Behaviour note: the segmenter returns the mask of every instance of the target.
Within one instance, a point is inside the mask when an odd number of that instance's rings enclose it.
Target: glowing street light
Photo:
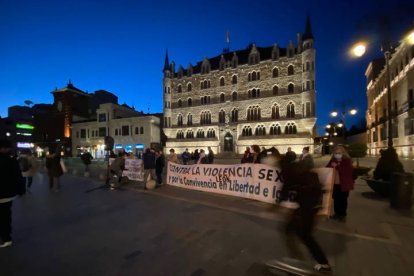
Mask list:
[[[335,117],[339,114],[338,113],[337,111],[333,111],[329,114],[333,117]]]
[[[354,108],[349,111],[350,115],[354,115],[357,114],[357,110]]]
[[[364,55],[366,51],[366,43],[362,42],[359,42],[355,44],[354,45],[351,49],[351,51],[352,55],[356,57],[360,57]]]
[[[340,128],[344,127],[343,126],[342,122],[341,124],[340,122],[337,126]]]
[[[330,129],[331,127],[331,125],[329,124],[325,126],[327,127],[326,128]]]

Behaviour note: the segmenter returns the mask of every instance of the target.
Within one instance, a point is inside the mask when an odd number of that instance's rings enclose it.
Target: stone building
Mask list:
[[[255,144],[268,148],[274,146],[284,153],[289,146],[297,152],[301,152],[303,146],[312,146],[315,127],[315,58],[314,39],[309,18],[307,18],[305,32],[297,35],[297,45],[290,41],[285,49],[276,44],[269,47],[259,47],[252,43],[247,49],[232,51],[228,50],[213,58],[205,58],[194,66],[190,63],[186,69],[179,65],[177,71],[174,62],[169,63],[168,52],[165,58],[163,85],[164,103],[164,131],[167,137],[166,150],[173,147],[179,152],[210,147],[217,153],[229,152],[243,153],[246,147]]]
[[[389,73],[391,89],[391,110],[388,110],[387,91],[387,72],[384,58],[374,60],[370,62],[366,70],[368,107],[366,114],[367,124],[368,148],[369,154],[374,155],[379,155],[379,150],[387,148],[388,130],[388,116],[390,115],[392,119],[392,128],[393,146],[399,155],[405,157],[414,157],[414,69],[414,46],[403,40],[393,51],[389,60]]]
[[[103,158],[105,154],[105,136],[111,136],[114,140],[114,148],[115,152],[122,150],[136,154],[143,151],[147,147],[160,148],[160,121],[159,117],[148,114],[144,114],[133,109],[125,105],[120,105],[112,103],[100,104],[96,112],[97,114],[96,119],[76,122],[72,122],[72,155],[75,156],[86,150],[90,152],[94,158]]]

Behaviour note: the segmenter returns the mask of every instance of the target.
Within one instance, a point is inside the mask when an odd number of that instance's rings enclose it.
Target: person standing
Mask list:
[[[150,150],[152,149],[148,148],[145,151],[145,152],[142,157],[144,168],[144,189],[147,189],[146,185],[149,177],[151,177],[152,180],[156,181],[155,166],[155,154]]]
[[[207,159],[209,164],[213,164],[214,162],[214,153],[211,148],[212,147],[208,147],[208,154]]]
[[[285,155],[289,160],[294,161],[296,160],[296,153],[293,151],[292,150],[290,146],[289,148],[288,146],[287,151]]]
[[[193,152],[192,159],[193,159],[195,164],[196,164],[199,158],[199,150],[197,149],[195,149],[194,154]]]
[[[206,156],[205,152],[202,148],[200,151],[199,158],[196,163],[197,164],[208,164],[209,160],[208,162],[208,156]]]
[[[170,149],[169,153],[170,151],[170,153],[167,159],[169,162],[178,163],[178,158],[176,154],[174,149]]]
[[[191,158],[191,154],[189,153],[188,148],[182,153],[181,157],[183,161],[183,164],[186,165],[187,165]]]
[[[60,187],[59,179],[63,174],[63,169],[60,162],[60,155],[53,150],[49,148],[49,154],[46,158],[46,166],[48,174],[49,184],[49,188],[55,192],[58,192]]]
[[[37,162],[33,156],[32,157],[32,152],[28,149],[24,149],[20,155],[18,159],[21,171],[22,171],[22,175],[25,179],[25,185],[27,185],[26,191],[29,193],[33,182],[33,176],[37,173],[38,167]]]
[[[310,147],[304,147],[299,161],[305,168],[307,170],[314,168],[314,161],[310,153],[309,152]]]
[[[260,163],[260,157],[259,155],[260,151],[260,147],[257,145],[252,145],[251,148],[252,158],[252,162],[250,163]]]
[[[241,163],[251,163],[252,161],[252,155],[250,151],[250,148],[248,147],[246,147],[246,149],[242,158]]]
[[[333,192],[334,208],[335,215],[331,216],[330,218],[342,221],[346,219],[347,214],[348,198],[350,190],[353,190],[354,186],[353,173],[352,161],[350,157],[343,146],[336,146],[334,150],[333,155],[326,167],[335,168],[335,176]]]
[[[7,140],[0,140],[0,173],[2,177],[0,184],[0,240],[1,238],[0,248],[8,247],[12,245],[12,214],[11,210],[13,201],[17,195],[23,195],[25,192],[25,183],[17,160],[11,156],[12,143]]]
[[[162,150],[157,150],[156,153],[155,170],[157,178],[157,185],[160,186],[161,186],[163,181],[162,180],[163,169],[165,164],[165,159]]]
[[[89,172],[89,165],[90,165],[93,158],[91,154],[87,151],[86,151],[81,155],[81,159],[85,166],[85,176],[88,176]]]

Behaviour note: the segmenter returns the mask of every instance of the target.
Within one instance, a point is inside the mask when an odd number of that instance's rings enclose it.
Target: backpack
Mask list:
[[[19,165],[22,172],[27,172],[29,169],[30,171],[31,165],[29,161],[28,158],[24,157],[20,157],[22,158],[19,158]]]

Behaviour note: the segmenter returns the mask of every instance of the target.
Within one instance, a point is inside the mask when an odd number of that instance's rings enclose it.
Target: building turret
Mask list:
[[[303,43],[303,50],[310,49],[308,48],[313,48],[313,43],[314,39],[313,35],[309,16],[307,16],[305,30],[302,37]]]

